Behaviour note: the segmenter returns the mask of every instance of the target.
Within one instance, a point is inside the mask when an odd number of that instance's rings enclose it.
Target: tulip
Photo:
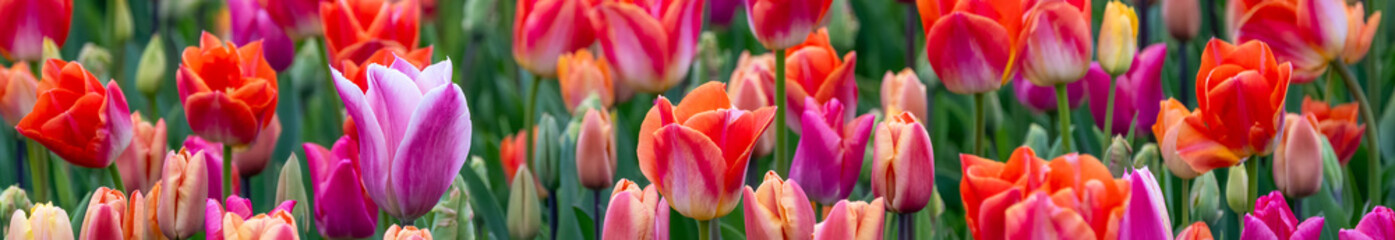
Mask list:
[[[24,211],[15,211],[11,217],[5,239],[19,240],[50,239],[74,239],[73,234],[73,230],[67,214],[64,210],[49,203],[46,203],[37,205],[26,215]]]
[[[363,91],[367,92],[368,84],[367,78],[368,74],[368,66],[374,64],[388,66],[392,64],[400,58],[414,66],[420,66],[424,67],[430,63],[432,55],[430,49],[428,48],[409,53],[403,53],[394,51],[390,49],[381,49],[365,59],[357,62],[348,60],[339,63],[343,68],[336,68],[342,71],[345,77],[351,81]],[[424,70],[420,68],[416,70]]]
[[[1134,169],[1133,156],[1133,149],[1129,141],[1120,136],[1116,135],[1112,139],[1110,144],[1104,154],[1104,161],[1107,165],[1112,175],[1117,176],[1123,176]]]
[[[1215,172],[1209,172],[1196,178],[1191,187],[1187,200],[1190,215],[1201,221],[1212,222],[1218,222],[1224,213],[1222,206],[1218,181]]]
[[[505,174],[505,178],[508,184],[511,184],[518,169],[522,166],[526,165],[529,159],[528,146],[530,137],[529,136],[532,131],[528,130],[524,130],[506,137],[500,142],[500,149],[499,158]]]
[[[1018,43],[1021,50],[1019,58],[1022,74],[1028,81],[1039,86],[1055,86],[1059,84],[1075,82],[1085,76],[1088,69],[1093,44],[1090,32],[1090,20],[1087,7],[1084,11],[1064,1],[1045,1],[1035,5],[1027,14]]]
[[[761,108],[775,105],[775,94],[774,90],[775,78],[775,59],[773,54],[762,54],[753,56],[748,52],[743,51],[730,79],[727,91],[734,107],[742,110],[755,111]],[[775,131],[771,131],[769,127],[756,142],[755,155],[760,156],[766,156],[773,152],[775,145]]]
[[[221,240],[224,238],[222,221],[225,214],[231,212],[226,212],[216,199],[206,199],[205,206],[205,212],[204,227],[208,238],[214,240]],[[230,198],[229,204],[234,205]],[[237,229],[232,229],[234,233]]]
[[[884,198],[888,210],[898,213],[915,213],[925,206],[934,190],[934,178],[932,174],[916,174],[934,172],[934,161],[933,146],[926,130],[920,120],[908,112],[904,112],[900,115],[890,117],[878,127],[875,133],[872,187],[875,195]]]
[[[1244,216],[1244,227],[1241,232],[1240,239],[1279,239],[1300,240],[1319,239],[1324,223],[1324,218],[1319,216],[1309,218],[1299,223],[1299,222],[1278,190],[1256,199],[1254,211]]]
[[[512,50],[515,61],[523,68],[536,75],[549,78],[557,76],[559,65],[558,59],[565,54],[584,49],[591,45],[595,39],[594,24],[589,14],[594,1],[564,0],[526,0],[517,2],[513,21]]]
[[[1239,41],[1247,41],[1256,40],[1264,42],[1274,49],[1278,60],[1291,62],[1293,66],[1293,82],[1298,83],[1308,83],[1322,75],[1333,60],[1342,60],[1351,64],[1363,58],[1379,24],[1379,14],[1373,15],[1370,21],[1363,21],[1364,11],[1361,6],[1349,7],[1343,0],[1311,0],[1291,1],[1264,0],[1230,3],[1230,13],[1245,17],[1237,19],[1233,15],[1229,26],[1233,26],[1234,38]],[[1349,42],[1354,46],[1346,46]]]
[[[752,33],[766,49],[778,50],[790,48],[799,44],[821,24],[833,0],[797,1],[759,0],[745,0],[745,6],[750,24]]]
[[[1006,208],[1003,220],[1007,230],[1006,234],[1009,239],[1095,239],[1095,233],[1079,214],[1068,208],[1059,206],[1053,202],[1052,198],[1045,193],[1036,192],[1010,207]],[[1009,198],[1017,194],[1008,194]],[[1018,190],[1014,189],[1010,191],[1016,192]]]
[[[647,186],[642,189],[635,183],[626,179],[621,179],[615,184],[605,216],[604,222],[603,239],[638,239],[665,240],[669,238],[669,206],[666,200],[660,196],[654,185]]]
[[[1106,7],[1100,31],[1099,48],[1098,56],[1100,65],[1113,77],[1124,73],[1130,69],[1134,56],[1137,51],[1137,36],[1139,32],[1138,17],[1132,8],[1116,0],[1108,3]]]
[[[1014,76],[1013,81],[1012,89],[1019,103],[1036,113],[1058,110],[1056,92],[1053,86],[1039,86],[1030,82],[1019,74]],[[1107,83],[1109,76],[1098,64],[1092,64],[1090,69],[1085,76],[1084,80],[1066,84],[1067,92],[1067,101],[1070,109],[1078,108],[1084,102],[1086,95],[1085,90],[1094,85],[1089,83],[1105,81]]]
[[[864,152],[875,123],[874,116],[865,114],[845,124],[842,112],[844,107],[836,98],[820,107],[807,108],[801,118],[804,135],[800,140],[799,146],[793,157],[790,173],[790,180],[802,183],[810,197],[816,202],[827,205],[831,205],[842,199],[846,199],[851,194],[860,174],[865,156]],[[806,98],[806,106],[818,106],[813,98]]]
[[[787,91],[785,95],[789,107],[785,110],[788,116],[797,116],[804,112],[806,107],[815,108],[833,99],[838,99],[847,106],[857,106],[858,93],[854,70],[857,58],[855,52],[849,52],[840,60],[830,44],[826,29],[821,29],[809,36],[805,42],[799,45],[789,48],[785,57],[788,63],[785,67]],[[790,129],[798,133],[802,129],[800,120],[795,118],[787,118],[786,123]],[[844,113],[844,118],[851,118],[855,116],[856,108],[845,108]],[[813,97],[818,105],[806,106],[804,101],[805,97]]]
[[[682,215],[701,221],[708,221],[725,215],[735,208],[738,202],[751,153],[756,140],[773,120],[775,108],[764,107],[753,112],[733,108],[721,82],[708,82],[689,92],[681,103],[675,107],[666,97],[660,96],[655,102],[655,106],[648,111],[640,128],[636,151],[641,172],[656,186],[665,198],[682,200],[668,204]]]
[[[36,141],[70,163],[78,166],[90,168],[104,168],[109,166],[130,144],[133,133],[126,99],[121,89],[115,81],[110,81],[104,88],[92,73],[86,71],[81,64],[54,59],[46,62],[43,68],[43,80],[38,87],[39,99],[33,110],[21,120],[15,129],[25,136]]]
[[[277,182],[275,202],[281,202],[292,201],[302,203],[310,203],[306,191],[299,161],[293,153],[282,167]],[[310,209],[306,208],[296,208],[291,212],[297,222],[305,223],[310,221]],[[309,224],[301,224],[297,232],[304,233],[309,230]],[[322,204],[326,201],[318,201]]]
[[[244,240],[255,239],[299,239],[295,232],[296,224],[293,217],[290,212],[294,205],[294,202],[286,202],[274,209],[268,214],[260,214],[250,217],[239,214],[224,214],[220,222],[225,231],[222,234],[222,238],[231,240],[236,239]]]
[[[378,206],[369,196],[365,194],[366,190],[362,182],[361,162],[359,160],[359,145],[349,136],[344,136],[338,139],[330,150],[313,143],[304,143],[304,147],[309,167],[314,196],[313,214],[316,226],[322,236],[334,238],[369,238],[377,228]]]
[[[1345,240],[1368,239],[1375,239],[1388,238],[1395,234],[1395,213],[1389,208],[1382,206],[1376,206],[1360,220],[1354,229],[1341,229],[1339,232],[1339,239]]]
[[[150,191],[161,178],[161,170],[167,149],[167,128],[163,119],[159,119],[154,125],[142,119],[141,114],[137,112],[129,115],[134,127],[133,140],[128,148],[121,154],[116,163],[122,177],[123,185],[134,191]]]
[[[1316,116],[1310,115],[1286,114],[1284,132],[1274,155],[1273,176],[1276,188],[1287,196],[1297,198],[1305,197],[1314,194],[1321,188],[1323,177],[1322,137],[1316,129]]]
[[[208,197],[216,200],[224,198],[224,181],[231,181],[231,190],[228,192],[237,193],[241,192],[240,180],[238,170],[234,165],[231,170],[233,173],[230,179],[224,179],[224,158],[222,152],[223,148],[222,144],[210,142],[196,136],[188,136],[182,146],[192,152],[202,152],[203,158],[207,171],[208,191]]]
[[[471,199],[468,193],[468,188],[462,175],[457,175],[447,193],[443,198],[433,209],[431,214],[435,216],[431,221],[431,229],[437,230],[431,234],[433,238],[446,239],[469,239],[475,236],[474,215],[474,211],[470,204]],[[477,157],[472,157],[472,163],[476,163]]]
[[[680,0],[676,1],[654,2],[607,1],[598,6],[599,19],[597,31],[597,37],[607,59],[614,71],[616,77],[628,88],[651,93],[660,93],[675,85],[685,77],[696,53],[697,43],[702,26],[702,15],[704,0]]]
[[[1329,106],[1326,102],[1314,101],[1305,96],[1302,108],[1303,115],[1314,115],[1317,119],[1315,123],[1318,128],[1330,143],[1337,154],[1339,160],[1343,166],[1347,164],[1358,148],[1362,140],[1362,136],[1365,132],[1366,128],[1365,124],[1358,124],[1358,106],[1356,102]]]
[[[1036,157],[1034,151],[1028,147],[1020,147],[1012,153],[1011,158],[1005,163],[965,154],[960,156],[965,175],[959,184],[967,215],[967,222],[976,239],[1002,239],[1008,237],[1006,230],[1013,229],[1007,225],[1005,212],[1015,205],[1021,205],[1024,193],[1041,191],[1050,194],[1060,208],[1070,209],[1072,215],[1078,215],[1084,219],[1092,235],[1098,238],[1117,235],[1127,200],[1131,199],[1127,180],[1114,179],[1107,168],[1097,159],[1089,155],[1067,154],[1048,162]]]
[[[594,58],[590,51],[583,49],[572,53],[562,55],[558,61],[557,66],[558,81],[562,96],[568,111],[574,113],[578,111],[578,106],[587,98],[594,94],[599,96],[603,108],[608,108],[614,104],[613,82],[610,68],[605,60]]]
[[[533,138],[530,168],[534,170],[533,174],[536,178],[536,182],[542,187],[541,189],[545,192],[558,187],[559,179],[558,179],[562,149],[561,144],[561,134],[556,119],[548,114],[544,113],[539,120],[533,132],[535,138]]]
[[[88,203],[80,232],[81,239],[106,239],[118,236],[123,236],[122,221],[123,214],[127,211],[127,204],[125,196],[120,190],[109,189],[105,187],[99,187],[91,196]]]
[[[319,9],[321,5],[331,2],[330,0],[289,0],[287,1],[259,1],[272,20],[281,27],[285,29],[286,33],[293,39],[301,39],[322,34],[324,30],[321,21]]]
[[[17,185],[11,185],[2,192],[0,192],[0,213],[12,213],[16,211],[20,211],[27,210],[33,207],[33,205],[24,189],[19,188]],[[0,214],[0,223],[10,223],[10,215],[4,214]]]
[[[1381,22],[1381,12],[1376,10],[1369,19],[1365,19],[1365,13],[1363,3],[1357,1],[1355,6],[1347,7],[1347,17],[1348,31],[1345,40],[1344,48],[1342,52],[1342,60],[1347,64],[1353,64],[1362,60],[1369,50],[1373,39]]]
[[[115,75],[108,70],[112,68],[112,54],[104,48],[92,43],[87,43],[83,45],[75,62],[80,63],[90,72],[97,76],[106,76]]]
[[[420,72],[404,59],[398,58],[391,66],[369,65],[368,73],[383,78],[370,78],[366,93],[336,70],[333,74],[338,91],[356,125],[359,144],[361,179],[369,196],[390,215],[409,223],[430,211],[448,187],[452,178],[458,173],[468,156],[471,138],[471,122],[466,100],[460,87],[451,82],[451,64],[449,60],[428,66]]]
[[[281,122],[278,116],[273,114],[270,122],[260,130],[255,140],[252,141],[247,148],[233,149],[231,160],[239,172],[241,177],[246,178],[260,174],[266,167],[276,146],[281,133]]]
[[[123,239],[165,239],[160,230],[157,222],[156,205],[158,198],[155,191],[159,188],[157,186],[150,191],[150,195],[142,195],[141,192],[133,190],[121,219]]]
[[[1162,2],[1162,7],[1161,14],[1167,30],[1170,35],[1175,39],[1182,42],[1186,42],[1196,37],[1200,30],[1202,17],[1199,13],[1200,5],[1197,0],[1168,0]],[[1226,25],[1230,27],[1235,25]]]
[[[0,117],[2,117],[7,125],[12,126],[17,125],[23,117],[29,114],[37,101],[36,94],[38,83],[30,72],[29,65],[23,62],[17,62],[9,68],[0,67]]]
[[[231,33],[232,42],[238,45],[247,45],[254,41],[263,41],[263,54],[266,58],[267,62],[271,64],[272,68],[281,71],[290,66],[295,55],[294,44],[283,29],[274,22],[267,10],[263,9],[256,0],[228,0],[227,4],[230,15]]]
[[[891,116],[900,115],[900,112],[910,112],[919,119],[928,119],[927,94],[926,87],[911,69],[908,68],[894,74],[889,71],[885,74],[881,86],[881,104],[887,116]]]
[[[815,228],[814,240],[832,239],[848,239],[867,240],[880,239],[883,231],[885,210],[882,198],[877,198],[870,203],[861,201],[853,202],[846,200],[839,200],[831,209],[823,222],[818,224]]]
[[[937,12],[929,9],[946,10],[954,6],[938,6],[942,4],[953,4],[951,0],[934,2],[922,0],[919,5],[927,36],[926,47],[930,65],[949,91],[958,94],[974,94],[994,91],[1000,88],[1011,77],[1015,63],[1012,58],[1017,54],[1016,37],[1016,29],[1019,19],[998,20],[971,12],[954,12],[942,17],[936,16]],[[990,8],[1020,7],[1010,3],[995,3]],[[998,21],[1010,22],[1015,29],[1009,29]]]
[[[187,148],[168,153],[164,164],[162,185],[160,186],[165,192],[159,195],[158,203],[156,211],[159,228],[167,238],[182,239],[191,236],[202,227],[205,212],[199,209],[205,206],[205,201],[209,196],[209,190],[212,183],[208,181],[205,161],[206,155],[202,152],[190,152]]]
[[[1172,239],[1172,228],[1165,199],[1154,175],[1145,167],[1125,177],[1130,183],[1130,196],[1119,225],[1119,234],[1120,238],[1137,239]]]
[[[47,39],[53,39],[58,46],[62,46],[67,37],[72,17],[74,5],[71,0],[41,0],[37,1],[7,1],[0,4],[0,22],[7,23],[0,27],[0,54],[13,62],[24,61],[37,61],[42,60],[42,40]]]
[[[136,86],[138,91],[148,96],[154,95],[162,84],[161,83],[165,77],[167,61],[163,43],[158,33],[152,36],[142,52],[140,58],[136,72],[135,77]]]
[[[539,198],[534,191],[529,191],[529,185],[535,185],[534,178],[526,165],[519,169],[519,174],[515,175],[510,187],[510,192],[506,220],[506,224],[509,234],[512,239],[531,239],[538,234],[541,224],[541,206],[537,203]]]
[[[1228,205],[1232,211],[1239,213],[1248,211],[1250,208],[1249,195],[1249,181],[1248,172],[1245,166],[1238,165],[1233,167],[1229,168],[1225,197]]]
[[[401,227],[395,224],[394,223],[384,234],[384,240],[429,240],[433,239],[430,230],[426,229],[420,229],[414,226]]]
[[[351,64],[366,68],[375,59],[387,61],[394,61],[392,54],[413,59],[430,60],[432,47],[418,48],[420,18],[419,1],[333,0],[328,2],[320,2],[319,9],[320,19],[323,24],[326,48],[330,66],[348,73],[359,72],[347,66]],[[423,65],[428,62],[412,62],[417,65]],[[387,65],[385,61],[376,63]],[[364,89],[368,85],[359,85]]]
[[[275,72],[263,57],[260,42],[254,42],[239,48],[223,42],[211,34],[203,32],[199,47],[189,47],[185,49],[177,78],[180,98],[192,131],[199,136],[211,141],[238,146],[249,144],[257,137],[260,129],[270,124],[276,108],[278,87]]]
[[[603,112],[592,110],[587,110],[582,121],[581,130],[576,142],[575,158],[577,175],[580,180],[581,185],[589,189],[598,190],[608,188],[615,174],[617,157],[615,132],[609,116]]]
[[[745,187],[743,197],[745,202],[744,206],[745,226],[748,239],[809,239],[813,234],[816,215],[806,194],[795,180],[787,182],[781,180],[779,175],[772,170],[765,174],[764,180],[757,190],[752,190],[750,186]]]
[[[1154,126],[1159,109],[1158,102],[1164,100],[1161,78],[1161,74],[1168,52],[1166,44],[1159,43],[1148,46],[1134,56],[1132,66],[1127,73],[1118,76],[1115,80],[1114,91],[1116,95],[1112,103],[1113,109],[1112,125],[1105,131],[1111,135],[1128,135],[1130,125],[1136,125],[1135,132],[1144,135],[1151,134],[1149,127]],[[1096,121],[1096,125],[1103,128],[1109,103],[1105,102],[1109,91],[1109,77],[1091,77],[1096,75],[1093,68],[1084,80],[1088,94],[1097,104],[1091,104],[1090,111]]]
[[[1208,225],[1204,222],[1199,221],[1183,229],[1177,236],[1176,240],[1212,240],[1213,238],[1211,231]]]

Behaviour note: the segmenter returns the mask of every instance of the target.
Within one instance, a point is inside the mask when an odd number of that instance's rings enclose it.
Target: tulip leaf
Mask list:
[[[87,207],[92,196],[94,192],[89,192],[80,202],[73,210],[69,216],[71,218],[70,223],[73,229],[73,233],[80,233],[83,222],[85,219]]]
[[[729,224],[723,223],[719,223],[720,229],[721,239],[742,240],[746,239],[746,234],[742,230],[735,227]]]
[[[489,233],[493,239],[505,239],[510,236],[506,227],[505,215],[501,207],[494,197],[487,197],[494,195],[489,190],[473,171],[461,171],[461,174],[465,181],[470,195],[479,197],[470,197],[473,207],[476,211],[477,216],[485,224],[485,228],[483,232]]]
[[[1383,146],[1390,146],[1390,143],[1395,143],[1395,131],[1395,94],[1393,94],[1385,105],[1385,109],[1381,111],[1383,112],[1378,121],[1378,129],[1381,130],[1378,137]],[[1395,149],[1386,149],[1383,147],[1379,150],[1385,159],[1395,159]],[[1362,144],[1366,146],[1370,144]]]
[[[595,228],[596,224],[592,217],[587,215],[585,211],[579,207],[572,206],[572,209],[576,217],[576,221],[579,228],[580,228],[581,234],[586,240],[595,240],[596,235]]]

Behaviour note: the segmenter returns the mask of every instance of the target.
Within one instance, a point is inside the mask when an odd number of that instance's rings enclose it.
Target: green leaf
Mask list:
[[[578,207],[573,206],[572,208],[576,219],[577,224],[581,231],[582,236],[587,240],[595,240],[596,235],[595,228],[596,224],[592,217],[588,216],[584,210]]]
[[[473,171],[461,171],[461,174],[467,184],[471,202],[475,210],[477,215],[482,221],[486,225],[483,232],[488,233],[493,239],[505,239],[509,237],[505,219],[505,215],[496,199],[493,195]]]
[[[719,223],[721,237],[722,239],[739,240],[746,240],[746,234],[742,230],[744,229],[739,229],[731,225],[724,223]]]

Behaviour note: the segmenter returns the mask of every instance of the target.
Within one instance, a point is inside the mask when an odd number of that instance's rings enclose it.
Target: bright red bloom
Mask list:
[[[66,41],[72,19],[73,5],[72,0],[5,0],[0,2],[0,27],[0,54],[13,61],[37,61],[42,59],[42,45],[45,38],[51,39],[58,47],[62,47]]]
[[[362,90],[367,88],[366,81],[359,81],[367,67],[369,63],[377,63],[386,66],[393,61],[393,54],[412,60],[413,66],[428,66],[432,50],[432,47],[418,48],[420,19],[419,2],[414,0],[387,2],[383,0],[336,0],[332,2],[321,2],[319,7],[320,15],[323,25],[330,65],[334,68],[342,70],[350,80],[359,85]]]
[[[263,128],[272,121],[278,100],[277,95],[278,89],[276,73],[262,56],[261,43],[256,42],[240,47],[225,42],[206,32],[202,35],[199,47],[187,47],[183,53],[177,79],[177,85],[187,118],[194,133],[208,140],[233,145],[244,145],[252,142]]]
[[[104,168],[111,164],[129,145],[134,133],[125,96],[116,82],[111,80],[105,88],[93,74],[84,69],[80,63],[51,59],[43,67],[42,80],[38,86],[39,98],[32,111],[19,122],[15,129],[25,136],[38,142],[67,161],[78,166],[90,168]]]

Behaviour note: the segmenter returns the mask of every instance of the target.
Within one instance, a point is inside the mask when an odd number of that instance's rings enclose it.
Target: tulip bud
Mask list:
[[[11,216],[5,240],[27,240],[40,239],[44,240],[53,239],[74,239],[73,230],[68,215],[63,209],[54,206],[50,203],[38,204],[30,211],[28,215],[23,211],[15,211]]]
[[[490,27],[489,21],[492,21],[491,17],[496,15],[491,13],[497,9],[494,9],[496,0],[470,0],[463,4],[464,11],[462,15],[461,24],[464,32],[474,34],[478,32],[482,32],[488,30],[484,28]]]
[[[1156,166],[1159,161],[1160,155],[1158,145],[1151,143],[1147,143],[1134,155],[1133,162],[1133,168],[1136,169],[1146,167],[1161,169]]]
[[[108,75],[112,66],[113,58],[110,52],[106,49],[92,43],[86,43],[83,46],[78,55],[77,62],[81,63],[87,70],[96,76],[117,77]]]
[[[162,235],[158,229],[158,225],[155,211],[158,198],[157,192],[159,188],[157,183],[151,190],[149,195],[143,195],[138,191],[132,190],[125,213],[122,217],[122,229],[125,239],[161,239]]]
[[[421,239],[429,240],[433,239],[431,231],[427,229],[420,229],[414,226],[401,227],[395,224],[394,223],[384,234],[384,240],[398,240]]]
[[[506,223],[510,237],[514,239],[531,239],[538,234],[539,228],[541,225],[541,207],[538,202],[539,198],[535,189],[534,177],[527,166],[521,166],[514,176],[510,190],[508,209]]]
[[[617,157],[615,134],[613,129],[613,125],[608,115],[601,111],[592,110],[585,113],[584,118],[576,144],[575,156],[577,175],[582,186],[594,190],[600,190],[610,187],[615,174]]]
[[[729,56],[725,49],[722,49],[719,43],[717,34],[711,31],[705,31],[700,36],[698,40],[697,47],[698,55],[695,60],[697,65],[703,67],[700,69],[694,69],[694,71],[702,71],[694,73],[706,76],[701,81],[719,81],[725,79],[720,79],[718,74],[725,65],[725,59]]]
[[[431,234],[432,238],[445,240],[456,239],[473,239],[475,235],[475,228],[472,220],[474,215],[471,205],[469,204],[470,200],[464,180],[463,176],[457,175],[447,192],[432,210],[434,217],[432,220],[431,229],[436,229]]]
[[[24,190],[16,186],[12,185],[0,193],[0,223],[9,223],[11,215],[7,214],[22,210],[27,210],[33,207],[32,203]]]
[[[1051,143],[1050,137],[1048,135],[1046,130],[1038,124],[1032,123],[1029,127],[1023,145],[1032,149],[1050,149]]]
[[[814,236],[815,240],[832,239],[853,239],[864,240],[881,239],[885,221],[885,212],[883,199],[877,198],[870,203],[861,201],[853,202],[846,200],[841,200],[834,205],[823,222],[817,225]]]
[[[114,0],[112,6],[108,9],[112,11],[109,16],[111,16],[111,28],[113,40],[117,43],[123,43],[132,36],[133,28],[133,19],[130,10],[128,0]]]
[[[160,87],[162,81],[165,77],[167,65],[164,47],[160,35],[156,34],[151,37],[150,41],[142,52],[137,71],[135,76],[136,80],[137,89],[145,95],[154,95]]]
[[[1192,215],[1203,221],[1217,223],[1223,215],[1223,210],[1220,201],[1216,196],[1220,196],[1218,181],[1215,176],[1214,170],[1201,175],[1195,179],[1191,187],[1189,199],[1191,206],[1190,210]]]
[[[1198,12],[1200,11],[1199,0],[1164,0],[1162,6],[1161,14],[1168,32],[1173,38],[1182,42],[1188,41],[1195,37],[1199,32],[1202,19]],[[1233,29],[1238,26],[1228,26]],[[1237,18],[1242,16],[1232,16]]]
[[[563,54],[557,61],[558,86],[563,100],[568,111],[574,114],[582,112],[579,106],[587,99],[592,96],[599,96],[603,108],[614,104],[613,80],[611,69],[606,59],[595,56],[588,50],[583,49],[575,52]]]
[[[488,168],[484,161],[484,159],[478,156],[472,156],[470,160],[467,162],[467,166],[472,170],[473,170],[478,177],[483,182],[486,187],[489,187],[493,185],[489,181]]]
[[[1340,193],[1344,186],[1345,177],[1338,156],[1330,143],[1324,136],[1322,142],[1323,174],[1325,179],[1323,187],[1331,189],[1335,193]]]
[[[764,182],[755,190],[748,186],[744,188],[744,195],[745,228],[749,238],[758,239],[781,239],[787,236],[796,239],[800,239],[813,233],[816,216],[809,199],[797,182],[793,181],[783,181],[775,171],[770,171],[765,174]]]
[[[1211,230],[1208,225],[1204,222],[1199,221],[1183,229],[1177,236],[1176,240],[1212,240],[1214,239],[1211,233]]]
[[[122,230],[122,216],[126,210],[127,204],[124,194],[120,191],[103,187],[99,187],[90,197],[85,212],[80,231],[80,239],[108,239],[123,235]]]
[[[561,155],[560,131],[556,119],[548,114],[544,114],[539,121],[533,138],[532,161],[531,167],[537,169],[535,173],[541,186],[545,186],[545,190],[549,190],[556,188],[558,184],[558,172]]]
[[[187,149],[182,149],[177,152],[172,151],[167,154],[163,171],[162,188],[164,192],[160,194],[157,212],[157,218],[161,230],[166,237],[177,239],[187,238],[203,228],[205,200],[209,195],[209,182],[205,152],[191,152]]]
[[[933,192],[934,182],[933,174],[918,174],[934,172],[935,165],[932,142],[922,123],[907,111],[899,115],[891,117],[877,128],[874,142],[873,189],[877,196],[885,198],[887,210],[899,213],[914,213],[924,208]]]
[[[603,224],[602,239],[640,239],[667,240],[669,236],[669,220],[670,206],[660,195],[654,185],[642,188],[632,181],[625,179],[621,179],[614,185],[605,215],[604,221],[596,224]]]
[[[1105,161],[1108,165],[1108,167],[1113,176],[1124,176],[1124,174],[1134,166],[1132,156],[1132,148],[1129,142],[1122,137],[1116,136],[1104,155]]]
[[[902,112],[910,112],[920,119],[927,119],[928,115],[927,100],[927,93],[925,84],[920,81],[915,72],[910,69],[905,69],[894,74],[889,71],[884,75],[881,87],[881,101],[883,109],[889,115],[893,116],[898,115]]]
[[[1139,29],[1138,18],[1133,8],[1116,0],[1108,2],[1103,17],[1103,22],[1100,27],[1098,49],[1098,61],[1102,68],[1112,76],[1117,76],[1128,71],[1131,66],[1134,56],[1137,51],[1137,37]]]
[[[1237,213],[1242,213],[1250,211],[1250,200],[1248,196],[1249,190],[1249,179],[1247,171],[1244,165],[1238,165],[1230,167],[1226,189],[1226,200],[1231,210]],[[1254,161],[1246,164],[1257,164]]]
[[[46,37],[43,41],[42,48],[42,57],[45,62],[49,59],[58,59],[62,60],[61,52],[61,48],[51,39]]]
[[[293,153],[282,167],[277,184],[275,202],[281,202],[292,201],[302,203],[309,203],[300,163],[300,161]],[[296,222],[300,223],[298,231],[302,233],[308,232],[310,224],[309,207],[304,207],[292,209],[292,214],[295,218]]]
[[[1051,86],[1075,82],[1085,76],[1090,67],[1090,57],[1093,49],[1090,28],[1089,10],[1082,12],[1074,6],[1064,1],[1043,1],[1026,13],[1018,42],[1020,48],[1014,58],[1019,60],[1020,73],[1025,79],[1038,86]]]
[[[1289,197],[1300,198],[1316,194],[1322,185],[1323,175],[1322,136],[1316,129],[1316,120],[1314,115],[1310,114],[1303,116],[1295,114],[1286,114],[1282,137],[1276,150],[1273,155],[1273,177],[1276,188]]]
[[[945,205],[942,197],[938,190],[938,187],[935,187],[931,197],[930,203],[927,206],[927,211],[931,214],[930,217],[937,217],[943,214],[945,210]]]

